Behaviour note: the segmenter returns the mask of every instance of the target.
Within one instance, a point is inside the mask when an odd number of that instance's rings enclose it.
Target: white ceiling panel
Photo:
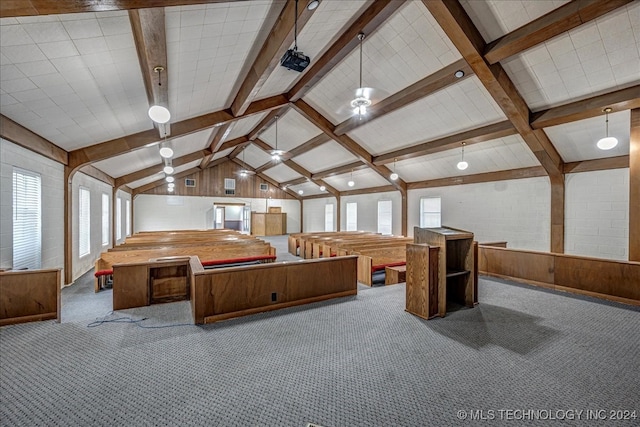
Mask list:
[[[217,152],[216,152],[212,158],[212,160],[216,160],[220,158],[228,156],[233,150],[235,148],[229,148],[229,149]]]
[[[242,151],[240,155],[240,159],[254,168],[257,168],[271,161],[271,156],[259,147],[254,144],[250,144]]]
[[[174,151],[174,158],[182,156],[200,150],[207,148],[207,143],[214,129],[209,128],[204,130],[176,138],[168,139],[169,144]]]
[[[292,180],[301,177],[301,175],[292,169],[287,166],[283,163],[281,163],[276,166],[265,171],[264,174],[268,176],[274,180],[280,183]]]
[[[150,183],[163,179],[165,176],[165,174],[161,172],[159,173],[158,173],[140,180],[129,183],[127,186],[133,189],[137,188]]]
[[[256,114],[240,120],[235,121],[230,132],[228,134],[224,140],[226,141],[234,139],[248,134],[267,114],[266,112],[264,113]]]
[[[376,31],[363,41],[363,86],[375,89],[372,99],[374,103],[410,85],[461,58],[459,53],[421,2],[409,1]],[[336,124],[348,118],[353,114],[349,105],[359,84],[359,50],[356,49],[328,73],[303,99]]]
[[[376,172],[370,169],[361,169],[345,174],[324,178],[323,180],[339,191],[345,191],[390,185],[389,181],[381,176]],[[348,187],[348,181],[352,179],[354,182],[354,187]]]
[[[463,171],[457,169],[457,164],[462,158],[462,148],[457,148],[426,156],[396,162],[395,170],[404,181],[411,182],[456,176],[469,175],[504,170],[536,166],[540,164],[526,144],[519,135],[514,135],[465,147],[464,160],[468,162],[468,168]]]
[[[467,0],[461,0],[461,4],[478,29],[486,42],[492,41],[520,27],[557,8],[568,2],[570,0],[546,0],[542,1],[520,0],[491,0],[487,1]]]
[[[343,27],[350,25],[352,20],[359,16],[364,8],[369,7],[371,0],[343,0],[341,1],[322,1],[319,6],[298,36],[298,49],[310,58],[312,64],[319,59],[324,52],[340,34]],[[292,71],[278,65],[273,71],[258,93],[255,99],[260,99],[287,92],[300,77],[303,73]]]
[[[306,182],[301,184],[290,186],[289,188],[294,191],[298,193],[301,189],[303,192],[302,197],[310,196],[319,194],[328,193],[325,191],[321,191],[319,187],[312,182]]]
[[[335,141],[330,141],[296,157],[295,156],[294,161],[312,173],[318,172],[354,162],[357,158]]]
[[[640,17],[640,2],[634,2],[567,32],[511,58],[503,62],[505,69],[531,110],[539,110],[640,83],[640,24],[636,24]]]
[[[0,42],[2,85],[2,114],[68,151],[152,128],[152,122],[147,116],[148,104],[127,12],[105,14],[101,12],[50,16],[43,19],[29,17],[0,21]]]
[[[303,116],[293,109],[289,109],[285,114],[278,119],[278,130],[277,141],[278,149],[286,150],[290,150],[321,134],[321,131],[307,120]],[[275,147],[276,143],[275,122],[260,134],[259,138],[273,147]]]
[[[235,2],[166,8],[166,22],[169,89],[169,107],[176,121],[226,108],[240,74],[266,19],[272,2],[264,0],[257,0],[250,2]]]
[[[609,135],[618,138],[618,145],[610,150],[599,150],[596,145],[598,140],[606,135],[606,125],[604,116],[592,118],[561,125],[545,128],[546,133],[565,162],[571,162],[626,155],[629,155],[630,127],[630,110],[609,114]]]
[[[401,109],[381,117],[351,131],[349,135],[371,153],[375,155],[471,129],[505,120],[504,114],[475,75],[458,83],[411,104]]]

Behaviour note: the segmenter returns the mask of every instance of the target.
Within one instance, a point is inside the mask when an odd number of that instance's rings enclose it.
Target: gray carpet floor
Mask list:
[[[106,317],[107,323],[93,322],[97,316],[89,310],[75,310],[76,314],[60,323],[46,321],[0,328],[0,426],[306,426],[308,422],[327,427],[368,426],[541,425],[601,425],[640,426],[640,312],[637,308],[559,293],[482,277],[479,284],[479,306],[450,311],[445,318],[426,321],[404,312],[404,284],[361,289],[358,295],[204,326],[187,325],[191,319],[188,301],[114,312]],[[65,289],[67,310],[81,304],[81,290]],[[625,416],[624,410],[635,412],[637,418],[612,422],[611,416]]]

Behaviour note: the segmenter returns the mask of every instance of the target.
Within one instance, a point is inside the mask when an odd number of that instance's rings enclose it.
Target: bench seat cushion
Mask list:
[[[406,261],[403,261],[399,262],[385,264],[375,265],[374,264],[371,268],[372,272],[380,271],[385,269],[385,267],[393,267],[406,265]]]

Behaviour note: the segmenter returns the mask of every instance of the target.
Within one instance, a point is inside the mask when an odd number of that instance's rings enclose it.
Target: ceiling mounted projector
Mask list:
[[[283,56],[280,61],[281,65],[290,70],[301,72],[310,64],[310,58],[302,53],[293,49],[289,49]]]

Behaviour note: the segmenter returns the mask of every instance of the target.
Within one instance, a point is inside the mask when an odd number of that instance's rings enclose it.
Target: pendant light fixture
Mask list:
[[[278,149],[278,122],[279,116],[275,116],[275,148],[271,150],[269,150],[269,154],[272,156],[272,160],[276,162],[280,160],[282,156],[286,154],[286,151]]]
[[[357,114],[360,120],[367,113],[367,109],[372,103],[368,96],[368,92],[367,88],[364,88],[362,84],[362,67],[363,63],[362,58],[362,42],[366,35],[362,32],[358,34],[360,55],[359,74],[359,86],[356,91],[355,98],[349,103],[353,109],[354,114]]]
[[[608,127],[609,120],[608,119],[608,114],[613,110],[610,108],[606,108],[602,111],[605,112],[606,122],[606,136],[600,139],[597,143],[597,147],[602,150],[609,150],[617,146],[618,142],[617,138],[609,136]]]
[[[464,152],[465,142],[462,142],[462,151],[461,160],[462,161],[458,162],[457,167],[459,170],[464,170],[468,168],[468,164],[464,159]]]
[[[173,183],[175,180],[176,179],[172,176],[168,176],[164,179],[169,183]]]
[[[395,167],[397,159],[394,159],[394,162],[393,171],[390,176],[390,179],[393,181],[397,180],[399,177],[399,176],[395,171]]]
[[[326,186],[322,185],[319,187],[320,191],[324,191],[326,190]]]
[[[166,158],[168,159],[165,159],[165,165],[163,169],[163,171],[165,174],[170,175],[174,173],[174,169],[172,165],[172,161],[170,158]]]
[[[169,110],[165,106],[159,105],[154,105],[149,108],[148,113],[149,117],[156,123],[163,124],[169,122],[171,115]],[[157,66],[153,69],[158,75],[158,85],[161,86],[162,84],[161,77],[161,73],[166,69],[162,66]]]
[[[350,179],[347,184],[350,187],[354,187],[355,183],[353,180],[352,175],[353,170],[351,170],[350,177]]]

